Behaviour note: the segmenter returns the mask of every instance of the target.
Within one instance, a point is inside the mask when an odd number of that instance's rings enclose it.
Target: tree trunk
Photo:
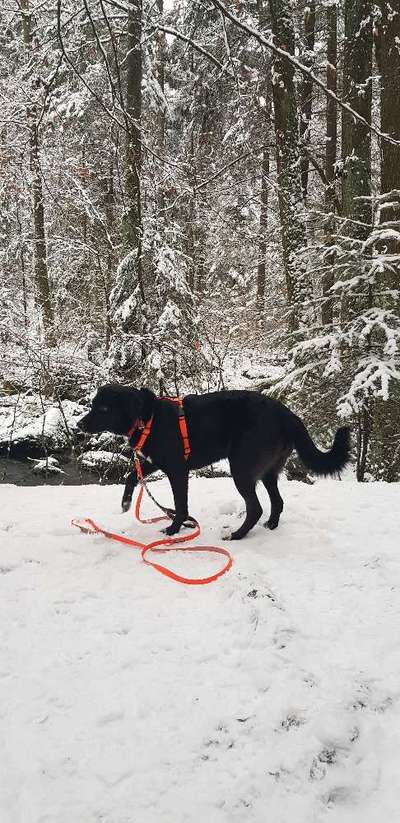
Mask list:
[[[370,404],[366,402],[363,408],[358,414],[357,427],[357,454],[356,475],[358,482],[363,482],[365,478],[365,474],[367,463],[367,459],[372,427]]]
[[[43,197],[42,176],[39,149],[39,133],[37,109],[33,101],[27,108],[27,118],[29,134],[30,158],[30,168],[32,176],[32,195],[34,239],[34,273],[36,301],[41,313],[45,339],[48,346],[55,346],[54,318],[47,262],[47,246],[45,232],[45,218]],[[22,25],[24,46],[29,60],[31,56],[33,36],[32,29],[32,15],[29,4],[29,0],[21,0],[20,6],[22,17]],[[32,83],[32,94],[34,95],[34,83]]]
[[[197,192],[197,187],[202,168],[202,158],[200,150],[200,142],[202,130],[200,125],[200,139],[199,135],[199,118],[203,112],[199,111],[196,97],[191,109],[190,120],[188,124],[189,136],[188,157],[187,161],[188,171],[188,181],[191,191],[187,212],[186,229],[187,240],[186,244],[187,252],[190,261],[188,280],[190,291],[200,293],[204,287],[205,279],[205,260],[204,255],[205,235],[204,222],[199,214],[201,195]],[[190,67],[192,76],[195,76],[196,64],[194,50],[190,51]]]
[[[126,110],[128,125],[128,132],[126,142],[126,178],[125,185],[126,201],[124,223],[124,240],[127,253],[137,249],[137,259],[135,270],[138,280],[142,301],[145,302],[145,294],[142,270],[142,229],[140,173],[141,169],[141,110],[142,96],[141,92],[142,78],[142,58],[141,47],[142,25],[142,0],[133,0],[129,6],[127,26],[127,53],[126,58],[127,80]],[[132,283],[132,292],[136,284]]]
[[[301,162],[301,179],[303,198],[306,199],[308,191],[309,161],[308,146],[310,142],[310,132],[312,112],[312,105],[313,83],[308,77],[304,76],[301,85],[301,105],[300,128],[300,135],[303,148]],[[315,0],[309,0],[304,13],[304,36],[305,50],[301,57],[303,64],[312,68],[314,61],[315,29]]]
[[[325,167],[326,186],[325,195],[325,205],[328,215],[325,227],[325,243],[327,247],[332,246],[335,229],[335,222],[334,217],[336,196],[335,187],[335,166],[337,158],[337,103],[331,98],[327,96],[326,107],[326,134]],[[336,94],[337,90],[337,8],[336,4],[326,7],[327,35],[327,66],[326,83],[328,88]],[[323,294],[324,300],[322,304],[322,322],[324,326],[333,323],[333,298],[327,295],[334,284],[334,270],[335,252],[330,252],[326,257],[326,264],[329,268],[323,279]]]
[[[186,247],[189,261],[190,259],[188,280],[190,290],[194,293],[196,280],[196,179],[195,156],[194,126],[193,119],[190,125],[190,139],[188,163],[188,182],[192,189],[192,192],[187,205],[186,234]],[[191,60],[193,71],[193,54]]]
[[[28,327],[29,323],[27,309],[27,291],[26,274],[23,231],[19,208],[17,204],[16,213],[16,220],[18,228],[20,251],[19,257],[20,257],[21,272],[22,290],[23,310],[25,331]]]
[[[87,209],[83,207],[82,214],[82,222],[81,226],[83,246],[79,271],[79,295],[83,319],[85,327],[90,324],[90,320],[92,316],[92,307],[91,303],[92,295],[92,286],[90,273],[91,263],[89,259],[87,243],[88,243],[88,218]],[[87,192],[88,183],[87,178],[88,174],[88,170],[86,162],[86,147],[83,143],[81,153],[81,158],[79,170],[80,182],[83,192]],[[60,309],[60,320],[62,320],[62,309]]]
[[[348,278],[359,275],[362,265],[361,244],[370,234],[372,225],[371,182],[371,134],[369,129],[346,112],[342,113],[342,149],[343,171],[342,184],[343,216],[348,218],[341,230],[349,239],[349,251]],[[370,122],[372,105],[372,0],[345,0],[345,36],[343,62],[343,97],[354,110]],[[361,481],[364,479],[371,427],[370,423],[371,413],[367,398],[360,412],[358,422],[357,453],[357,479]],[[345,326],[371,305],[372,296],[370,287],[366,287],[364,292],[354,295],[348,292],[342,301],[341,320]],[[367,338],[365,344],[368,349],[370,342]]]
[[[376,29],[376,56],[381,79],[381,130],[399,140],[400,134],[399,79],[400,75],[400,11],[394,12],[395,5],[387,0],[378,0],[380,15]],[[381,192],[386,193],[395,189],[400,191],[400,146],[391,144],[387,141],[381,141]],[[389,209],[380,215],[382,220],[399,219],[398,211],[393,212]]]
[[[386,0],[379,0],[378,5],[379,9],[375,29],[375,43],[376,57],[381,80],[380,96],[381,112],[381,130],[400,142],[400,116],[398,82],[400,75],[400,12],[393,13],[393,5]],[[374,410],[374,425],[372,450],[374,461],[378,467],[378,476],[385,481],[400,481],[400,449],[399,432],[400,410],[400,389],[399,382],[392,381],[389,390],[389,398],[385,401],[377,398]],[[381,195],[392,193],[380,205],[380,221],[382,225],[387,224],[393,229],[400,230],[400,145],[394,145],[386,141],[381,141]],[[379,250],[383,255],[383,261],[385,252],[392,256],[391,265],[384,268],[380,277],[380,291],[385,296],[379,300],[381,307],[392,310],[399,316],[400,300],[394,296],[399,288],[400,276],[400,265],[393,262],[393,255],[398,255],[400,261],[400,243],[395,239],[383,241]]]
[[[159,174],[158,193],[157,192],[158,207],[165,217],[164,211],[165,209],[165,171],[163,159],[165,155],[166,145],[166,113],[164,105],[160,103],[160,108],[157,115],[158,127],[158,149],[162,159],[162,163]],[[165,32],[158,32],[156,65],[157,69],[157,79],[162,93],[164,94],[165,84],[165,70],[167,43]],[[157,0],[157,6],[160,17],[162,17],[164,9],[164,0]]]
[[[302,194],[300,168],[300,147],[298,111],[294,78],[294,69],[291,63],[281,58],[275,58],[273,69],[273,95],[278,183],[278,198],[281,228],[283,261],[286,283],[287,301],[289,309],[289,328],[293,333],[299,328],[309,296],[309,286],[305,264],[301,262],[301,255],[306,245],[306,236],[304,222],[301,215],[302,203]],[[276,44],[293,55],[295,42],[293,19],[290,5],[287,0],[269,0],[272,28]]]
[[[267,230],[268,224],[268,181],[270,170],[270,163],[269,144],[266,142],[263,149],[262,164],[261,187],[260,222],[260,234],[259,255],[257,271],[257,302],[260,309],[262,309],[265,295],[266,273]],[[265,140],[269,141],[269,130],[267,127],[265,131]],[[266,117],[266,121],[270,118]]]
[[[260,218],[259,225],[260,232],[259,249],[257,272],[257,281],[256,296],[258,309],[262,312],[264,304],[266,277],[267,225],[268,227],[268,197],[269,191],[268,187],[270,170],[270,147],[271,125],[271,99],[270,76],[270,64],[268,63],[266,67],[264,80],[261,85],[261,89],[265,102],[262,111],[264,115],[263,122],[263,134],[264,144],[262,157],[261,176]],[[261,31],[266,27],[266,8],[263,0],[258,0],[258,15],[259,27]]]
[[[344,111],[342,115],[342,149],[343,171],[342,185],[343,203],[343,215],[349,218],[346,228],[347,233],[351,236],[362,240],[366,239],[371,229],[372,219],[372,209],[371,202],[362,198],[368,198],[371,194],[371,134],[368,128]],[[372,0],[345,0],[345,34],[343,64],[343,97],[354,110],[370,123],[371,117],[372,91]]]
[[[114,267],[113,233],[114,229],[114,209],[115,205],[114,188],[114,162],[112,157],[109,166],[109,173],[106,180],[105,203],[105,209],[107,232],[107,244],[108,246],[106,271],[104,281],[104,298],[105,320],[104,326],[105,332],[105,351],[108,353],[110,345],[112,332],[110,304],[110,296],[112,280],[112,275]]]

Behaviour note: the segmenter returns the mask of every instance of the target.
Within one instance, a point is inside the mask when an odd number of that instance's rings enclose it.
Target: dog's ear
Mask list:
[[[150,390],[144,387],[142,387],[139,392],[141,403],[140,415],[144,421],[147,421],[151,416],[153,412],[156,400],[157,400],[156,395]]]

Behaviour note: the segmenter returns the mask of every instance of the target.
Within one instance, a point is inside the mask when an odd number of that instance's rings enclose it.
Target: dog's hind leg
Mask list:
[[[248,473],[243,470],[242,466],[238,465],[237,461],[230,460],[230,465],[232,478],[238,491],[245,501],[246,507],[246,517],[244,522],[236,531],[232,533],[230,539],[234,540],[238,540],[244,537],[257,522],[260,518],[262,513],[262,508],[257,497],[255,489],[255,481]]]
[[[271,504],[271,511],[269,519],[264,525],[272,530],[273,529],[277,528],[283,508],[283,501],[278,489],[278,475],[276,471],[272,470],[267,472],[266,472],[262,478],[262,482],[267,490]]]

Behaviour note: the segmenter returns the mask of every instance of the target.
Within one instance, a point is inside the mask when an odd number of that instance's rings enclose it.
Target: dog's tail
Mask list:
[[[301,419],[294,414],[291,420],[291,433],[294,446],[300,459],[306,467],[316,474],[324,476],[333,475],[339,472],[345,467],[349,460],[350,450],[350,429],[346,427],[339,428],[336,432],[331,449],[327,452],[320,451],[314,443]]]

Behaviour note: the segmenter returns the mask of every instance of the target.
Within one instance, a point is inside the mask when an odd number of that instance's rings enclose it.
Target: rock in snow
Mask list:
[[[43,459],[36,459],[28,458],[33,464],[32,471],[36,474],[64,474],[63,470],[60,468],[59,463],[57,459],[51,456]]]

